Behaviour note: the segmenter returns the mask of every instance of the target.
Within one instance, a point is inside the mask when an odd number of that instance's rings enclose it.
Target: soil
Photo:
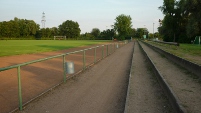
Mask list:
[[[142,43],[140,43],[151,59],[154,63],[156,67],[167,82],[170,86],[174,92],[181,102],[182,105],[186,108],[187,112],[192,113],[201,113],[201,95],[200,97],[201,91],[201,84],[199,78],[194,75],[183,68],[168,60],[162,55],[159,54],[154,51]]]

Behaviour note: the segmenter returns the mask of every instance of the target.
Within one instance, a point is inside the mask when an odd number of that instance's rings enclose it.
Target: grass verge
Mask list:
[[[198,64],[201,65],[201,45],[187,44],[180,44],[180,46],[178,47],[172,45],[172,46],[165,44],[158,43],[150,41],[148,43],[160,48],[168,52],[180,57],[190,61]]]

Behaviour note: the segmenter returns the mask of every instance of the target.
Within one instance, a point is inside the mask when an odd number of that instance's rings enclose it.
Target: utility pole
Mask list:
[[[153,23],[153,40],[154,38],[154,24],[156,23]]]

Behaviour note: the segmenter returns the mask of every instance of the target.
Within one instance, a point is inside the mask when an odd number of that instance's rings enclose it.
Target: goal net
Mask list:
[[[54,36],[54,40],[66,40],[66,36]]]

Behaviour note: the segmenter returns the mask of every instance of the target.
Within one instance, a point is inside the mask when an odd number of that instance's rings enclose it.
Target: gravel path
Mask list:
[[[184,107],[186,108],[187,112],[194,113],[201,113],[201,95],[200,97],[201,91],[201,85],[198,79],[199,78],[197,78],[186,70],[180,67],[172,62],[168,60],[163,56],[157,53],[142,43],[140,43],[149,56],[152,60],[162,75],[166,80],[175,93],[176,95],[179,99]]]
[[[141,113],[145,112],[152,113],[169,113],[173,111],[168,103],[168,101],[163,92],[155,77],[151,71],[151,68],[149,67],[145,57],[143,55],[139,47],[138,43],[135,43],[135,46],[133,58],[133,63],[130,81],[130,88],[128,106],[127,113]]]
[[[59,87],[54,90],[53,91],[34,102],[29,104],[25,109],[22,113],[61,113],[118,113],[122,113],[124,110],[127,86],[129,71],[130,71],[131,59],[133,47],[133,43],[129,43],[121,48],[116,50],[116,52],[109,56],[104,59],[96,65],[86,71],[78,76],[70,80],[65,84],[63,84]]]

